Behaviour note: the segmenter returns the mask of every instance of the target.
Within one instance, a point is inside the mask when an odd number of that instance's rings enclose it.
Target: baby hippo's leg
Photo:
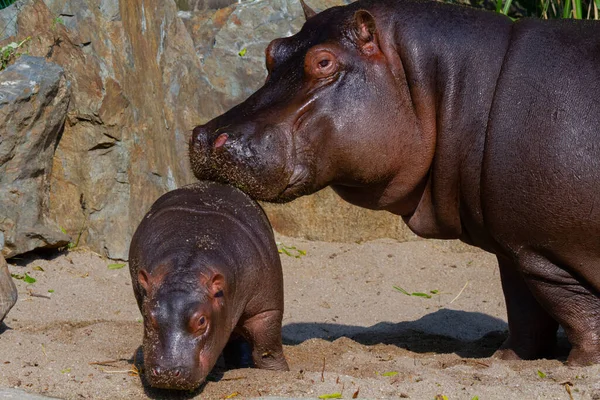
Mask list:
[[[283,314],[281,310],[270,310],[253,316],[243,322],[243,330],[244,334],[252,346],[252,355],[254,363],[257,368],[273,370],[289,370],[288,366],[283,353],[281,329]]]

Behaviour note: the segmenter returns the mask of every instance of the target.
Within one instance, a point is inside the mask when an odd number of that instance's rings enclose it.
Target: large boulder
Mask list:
[[[47,62],[42,58],[25,56],[0,73],[0,190],[2,194],[0,202],[0,250],[8,257],[41,247],[60,247],[69,243],[69,238],[49,216],[48,200],[54,152],[65,122],[70,96],[70,87],[60,66]]]
[[[66,0],[23,0],[16,18],[16,34],[4,42],[31,36],[27,51],[62,66],[72,89],[66,124],[54,156],[48,203],[51,217],[70,234],[74,242],[84,244],[111,258],[126,259],[131,234],[152,202],[164,192],[193,181],[188,163],[187,146],[190,130],[200,122],[209,88],[203,77],[191,38],[177,14],[174,1],[151,0],[137,1],[111,0],[84,0],[75,2]]]

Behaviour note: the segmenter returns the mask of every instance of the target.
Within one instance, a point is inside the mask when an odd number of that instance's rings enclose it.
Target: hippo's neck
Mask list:
[[[396,12],[386,13],[393,16],[387,27],[393,31],[396,49],[401,60],[417,117],[423,130],[431,130],[423,133],[436,139],[434,157],[418,204],[412,213],[401,214],[409,227],[420,236],[434,238],[457,238],[486,248],[484,231],[480,197],[480,176],[489,114],[502,64],[509,45],[512,23],[506,18],[494,13],[437,3],[410,2],[387,2],[385,7],[394,7]]]

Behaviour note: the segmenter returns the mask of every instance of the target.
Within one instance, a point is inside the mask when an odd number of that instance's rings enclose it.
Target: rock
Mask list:
[[[204,97],[209,88],[203,77],[191,38],[179,17],[174,2],[158,0],[145,0],[141,2],[118,0],[88,0],[75,2],[66,0],[23,0],[17,20],[17,34],[10,41],[32,36],[27,51],[33,55],[42,56],[63,67],[73,90],[66,123],[54,156],[48,203],[50,214],[77,242],[113,259],[126,259],[131,234],[151,204],[163,193],[193,181],[187,158],[187,145],[191,129],[201,121],[200,115],[213,106]]]
[[[56,247],[65,246],[70,239],[49,216],[48,199],[53,155],[65,122],[70,95],[70,89],[61,66],[47,62],[42,58],[23,56],[16,63],[0,73],[0,147],[0,187],[3,194],[0,204],[0,229],[3,239],[3,254],[8,257],[42,247]]]
[[[192,12],[203,11],[209,9],[218,9],[227,7],[238,2],[237,0],[174,0],[179,10],[186,12],[190,11]]]
[[[10,273],[6,262],[4,258],[0,252],[0,321],[1,323],[7,314],[17,301],[18,294],[17,289],[14,283]]]

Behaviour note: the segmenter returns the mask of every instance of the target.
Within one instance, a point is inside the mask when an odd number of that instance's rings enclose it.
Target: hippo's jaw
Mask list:
[[[202,384],[216,363],[226,343],[212,335],[201,340],[197,338],[186,338],[179,334],[178,344],[171,340],[159,340],[159,335],[145,335],[143,347],[144,351],[144,368],[146,380],[152,387],[177,390],[194,390]]]
[[[192,170],[197,178],[201,180],[211,180],[232,185],[237,187],[256,199],[268,201],[272,201],[288,188],[290,180],[294,176],[293,153],[289,130],[284,124],[261,126],[257,124],[228,125],[220,126],[219,121],[212,121],[206,125],[195,127],[190,144],[190,158]]]

